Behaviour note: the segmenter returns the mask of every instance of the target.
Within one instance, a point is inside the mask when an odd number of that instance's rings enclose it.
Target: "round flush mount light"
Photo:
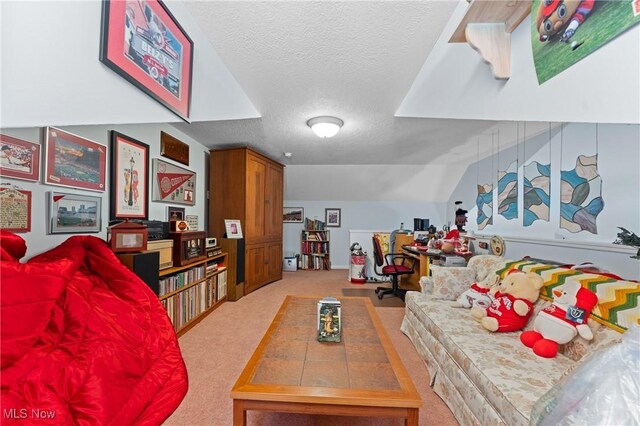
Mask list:
[[[290,152],[285,152],[283,153],[284,157],[289,158],[293,157],[292,156],[292,153]]]
[[[307,124],[313,131],[318,137],[327,138],[335,136],[338,132],[344,123],[341,119],[334,117],[326,116],[322,116],[313,118],[307,121]]]

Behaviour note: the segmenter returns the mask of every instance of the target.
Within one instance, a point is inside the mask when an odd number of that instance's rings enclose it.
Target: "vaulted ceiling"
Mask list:
[[[436,158],[440,159],[457,150],[469,139],[495,125],[494,121],[394,117],[396,112],[456,7],[457,1],[297,1],[208,1],[184,3],[221,58],[260,114],[261,118],[238,120],[179,123],[176,127],[209,147],[249,145],[287,164],[425,164]],[[306,124],[308,119],[324,115],[337,116],[345,122],[337,137],[323,140],[314,135]],[[284,159],[283,152],[292,152],[292,158]]]

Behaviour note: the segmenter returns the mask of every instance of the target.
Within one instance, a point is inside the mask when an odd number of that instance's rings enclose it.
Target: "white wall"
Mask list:
[[[350,260],[350,240],[349,229],[374,229],[392,231],[399,228],[402,221],[405,228],[413,229],[413,218],[429,218],[432,224],[440,227],[447,221],[444,217],[445,205],[437,202],[393,201],[372,200],[368,201],[321,201],[293,200],[285,196],[284,207],[303,207],[305,217],[325,221],[325,208],[341,208],[341,226],[337,228],[333,227],[327,228],[330,232],[330,257],[333,269],[348,268]],[[303,224],[284,223],[284,230],[283,253],[290,253],[299,254]],[[355,195],[358,191],[357,187],[347,185]],[[286,186],[290,185],[290,178],[286,176]]]
[[[199,230],[204,230],[207,202],[205,190],[207,178],[205,173],[208,160],[208,149],[201,144],[166,124],[141,124],[137,125],[101,126],[76,126],[60,127],[61,129],[110,147],[109,130],[116,130],[149,145],[150,159],[159,158],[171,163],[173,161],[160,156],[160,131],[167,132],[190,146],[190,157],[189,166],[175,164],[196,172],[196,206],[188,206],[175,204],[176,207],[184,207],[187,215],[197,215],[199,220]],[[110,150],[107,156],[107,183],[105,192],[83,191],[67,187],[47,185],[41,183],[2,178],[2,182],[8,182],[23,189],[32,191],[32,222],[31,232],[18,234],[27,242],[27,259],[33,256],[56,246],[71,236],[70,234],[62,234],[48,235],[48,193],[52,191],[97,196],[102,197],[102,232],[91,234],[106,240],[106,229],[109,220],[110,186]],[[41,143],[41,128],[25,128],[23,129],[0,129],[0,133],[19,138],[35,143]],[[149,220],[167,220],[167,207],[172,204],[149,201]],[[153,187],[151,173],[149,173],[149,199],[150,201]]]
[[[0,1],[1,17],[1,64],[2,62],[0,111],[1,127],[20,127],[77,125],[119,123],[159,123],[182,121],[179,117],[120,76],[99,61],[101,16],[102,2],[93,0],[81,1]],[[191,121],[242,119],[260,116],[181,2],[170,0],[165,3],[194,42],[193,78],[191,112]]]
[[[467,228],[483,234],[496,234],[510,238],[539,240],[539,244],[526,240],[507,245],[506,257],[517,258],[526,255],[571,263],[587,261],[595,262],[612,271],[630,278],[640,279],[640,261],[629,258],[629,252],[611,254],[598,248],[588,248],[589,243],[612,243],[620,231],[617,227],[623,227],[640,235],[640,138],[640,126],[627,124],[598,124],[598,170],[602,180],[602,195],[605,205],[604,209],[597,217],[597,235],[585,231],[573,233],[560,228],[559,220],[560,208],[560,163],[563,170],[573,169],[578,154],[591,155],[596,154],[596,128],[595,124],[574,123],[565,125],[563,129],[554,128],[550,141],[543,133],[527,141],[527,158],[523,154],[523,146],[509,148],[500,152],[500,157],[506,160],[500,165],[503,171],[508,159],[514,159],[518,148],[520,161],[519,172],[518,219],[508,220],[497,214],[497,194],[494,190],[494,209],[493,224],[479,231],[476,224],[477,210],[475,206],[477,176],[480,175],[480,183],[488,183],[487,176],[491,176],[495,189],[497,182],[497,159],[488,157],[469,167],[452,194],[447,209],[457,199],[463,200],[469,211]],[[523,227],[522,178],[523,164],[537,159],[542,161],[550,155],[551,162],[551,193],[550,222],[536,220],[531,226]],[[555,246],[546,243],[554,241],[575,242],[574,247],[565,245]],[[452,215],[452,210],[448,210],[448,215]]]
[[[538,84],[533,61],[530,31],[530,17],[526,18],[511,35],[511,78],[506,81],[494,79],[489,66],[483,62],[479,54],[466,43],[447,43],[469,6],[466,0],[460,0],[457,8],[398,110],[395,116],[444,118],[608,123],[640,123],[640,25],[637,25],[566,70],[541,85]]]

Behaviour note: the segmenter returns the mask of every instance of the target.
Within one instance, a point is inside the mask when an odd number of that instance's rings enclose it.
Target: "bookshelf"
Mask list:
[[[227,268],[228,264],[227,253],[223,253],[185,265],[165,269],[160,271],[159,289],[158,296],[174,326],[177,335],[180,336],[185,333],[225,301],[227,292]]]
[[[330,232],[325,229],[325,223],[317,220],[312,220],[307,218],[305,221],[305,228],[301,234],[301,268],[308,270],[331,270],[330,259]]]

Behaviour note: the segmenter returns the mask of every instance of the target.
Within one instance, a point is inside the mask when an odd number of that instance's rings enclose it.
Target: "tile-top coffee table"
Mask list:
[[[341,297],[342,338],[340,343],[321,343],[316,340],[317,303],[323,296],[287,296],[266,333],[232,389],[234,425],[246,425],[246,410],[259,410],[314,414],[327,414],[349,416],[384,416],[405,418],[405,425],[418,425],[419,411],[422,401],[388,336],[369,298]]]

